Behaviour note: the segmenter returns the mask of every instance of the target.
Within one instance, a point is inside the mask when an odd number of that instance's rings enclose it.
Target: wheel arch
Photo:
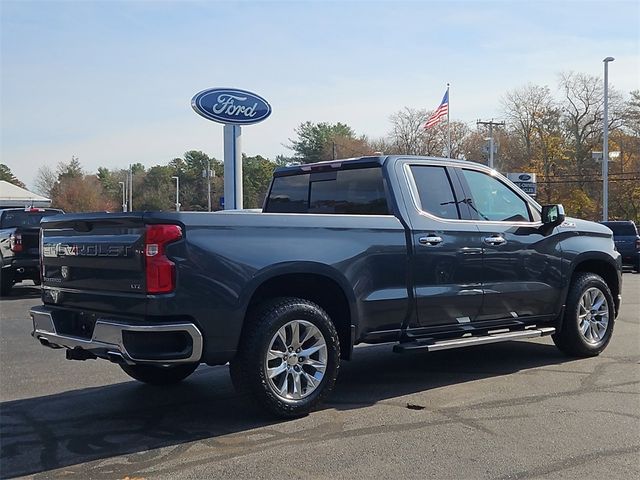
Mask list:
[[[592,252],[578,256],[574,261],[567,281],[567,291],[577,273],[593,273],[601,276],[609,288],[613,297],[616,316],[617,316],[620,306],[621,280],[621,267],[615,259],[601,252]]]
[[[256,274],[245,290],[242,296],[241,304],[246,306],[243,316],[242,338],[246,325],[246,321],[253,308],[272,298],[281,297],[297,297],[309,300],[317,304],[324,309],[332,320],[338,332],[341,349],[341,357],[345,359],[351,358],[355,335],[358,325],[358,316],[356,302],[353,290],[344,276],[332,267],[314,262],[297,262],[278,264]]]

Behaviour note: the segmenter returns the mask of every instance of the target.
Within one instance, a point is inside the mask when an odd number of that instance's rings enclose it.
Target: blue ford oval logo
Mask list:
[[[522,181],[527,181],[531,179],[532,178],[531,175],[527,174],[522,174],[517,178]]]
[[[225,124],[231,124],[244,125],[257,123],[267,118],[271,113],[271,107],[267,101],[261,97],[255,94],[244,90],[227,88],[215,88],[202,91],[195,95],[191,102],[192,108],[200,115],[210,120]]]

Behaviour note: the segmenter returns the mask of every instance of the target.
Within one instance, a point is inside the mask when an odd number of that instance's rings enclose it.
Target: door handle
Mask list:
[[[482,240],[486,243],[490,245],[502,245],[506,243],[507,242],[505,238],[500,235],[491,235],[493,236],[486,237]]]
[[[440,236],[430,235],[428,236],[419,238],[419,243],[422,245],[432,245],[432,246],[440,244],[443,240]]]

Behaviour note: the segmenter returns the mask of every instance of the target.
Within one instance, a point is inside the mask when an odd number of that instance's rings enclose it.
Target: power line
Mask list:
[[[581,183],[601,183],[603,179],[599,178],[594,179],[584,180],[547,180],[538,182],[537,181],[538,185],[556,184]],[[621,182],[636,181],[640,181],[640,177],[633,177],[635,178],[613,179],[609,179],[609,182]]]

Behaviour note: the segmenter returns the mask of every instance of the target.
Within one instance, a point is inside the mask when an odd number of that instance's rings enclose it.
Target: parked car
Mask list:
[[[634,221],[608,221],[601,223],[611,229],[613,233],[614,242],[618,251],[621,253],[623,265],[631,266],[636,272],[640,272],[640,236]]]
[[[621,298],[621,255],[615,250],[611,230],[597,223],[565,217],[562,205],[540,206],[507,179],[484,166],[466,161],[383,155],[276,169],[262,213],[147,212],[67,215],[43,219],[43,305],[32,308],[33,336],[47,347],[65,347],[68,360],[103,358],[118,363],[132,378],[152,384],[177,383],[190,375],[199,364],[222,365],[229,362],[232,380],[239,392],[249,392],[259,404],[282,417],[303,416],[333,389],[341,361],[352,358],[354,344],[395,342],[394,352],[432,351],[550,335],[561,350],[572,356],[596,356],[609,344]]]
[[[40,283],[39,260],[39,225],[42,218],[63,213],[62,210],[45,208],[5,208],[0,210],[0,297],[9,295],[14,284],[26,280],[33,280],[38,286]]]

